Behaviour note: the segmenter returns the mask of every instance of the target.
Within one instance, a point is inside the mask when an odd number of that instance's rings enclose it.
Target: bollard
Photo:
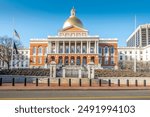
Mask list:
[[[49,87],[50,85],[50,81],[49,77],[47,81],[48,85]]]
[[[79,85],[81,88],[82,84],[82,79],[80,79],[79,81]]]
[[[89,81],[89,85],[91,88],[92,84],[92,79],[90,79]]]
[[[144,87],[146,87],[147,83],[146,84],[146,80],[144,80]]]
[[[101,83],[101,79],[99,79],[99,86],[101,86],[102,82]]]
[[[12,78],[12,86],[15,86],[15,78]]]
[[[127,85],[129,88],[129,80],[127,80]]]
[[[69,87],[71,87],[71,79],[69,79]]]
[[[36,86],[38,86],[38,78],[36,78]]]
[[[61,86],[61,79],[59,77],[58,82],[58,86]]]
[[[27,78],[25,78],[24,81],[24,86],[28,85],[27,84]]]
[[[108,82],[109,86],[110,88],[111,86],[111,82],[110,78]]]
[[[0,86],[2,86],[2,78],[0,78]]]
[[[118,85],[120,88],[120,79],[118,79]]]
[[[135,85],[137,88],[138,84],[138,80],[135,80]]]

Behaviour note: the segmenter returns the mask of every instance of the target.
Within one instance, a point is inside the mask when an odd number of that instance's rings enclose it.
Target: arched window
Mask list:
[[[36,47],[33,47],[33,55],[36,55]]]
[[[114,54],[114,47],[111,47],[110,50],[111,54]]]
[[[99,47],[99,54],[102,54],[102,47]]]
[[[108,46],[104,47],[104,55],[108,56],[109,52],[109,48],[107,47]]]
[[[39,47],[38,50],[38,55],[42,55],[42,47]]]

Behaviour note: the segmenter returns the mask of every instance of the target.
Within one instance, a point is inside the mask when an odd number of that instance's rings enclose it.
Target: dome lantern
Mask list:
[[[82,28],[83,28],[83,24],[82,24],[81,20],[76,17],[76,11],[74,7],[71,9],[71,15],[65,22],[63,26],[63,29],[71,26],[76,26]]]

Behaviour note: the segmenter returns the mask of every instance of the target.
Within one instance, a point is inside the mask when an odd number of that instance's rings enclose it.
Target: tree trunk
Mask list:
[[[7,67],[8,71],[10,68],[10,64],[11,63],[7,62]]]

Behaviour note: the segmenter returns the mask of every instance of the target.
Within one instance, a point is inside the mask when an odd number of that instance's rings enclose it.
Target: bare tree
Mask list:
[[[12,56],[12,45],[13,47],[15,42],[17,48],[21,47],[21,43],[17,40],[15,40],[12,38],[6,36],[4,37],[0,37],[0,48],[1,52],[0,56],[0,60],[4,61],[7,65],[7,68],[10,69],[11,62]]]

